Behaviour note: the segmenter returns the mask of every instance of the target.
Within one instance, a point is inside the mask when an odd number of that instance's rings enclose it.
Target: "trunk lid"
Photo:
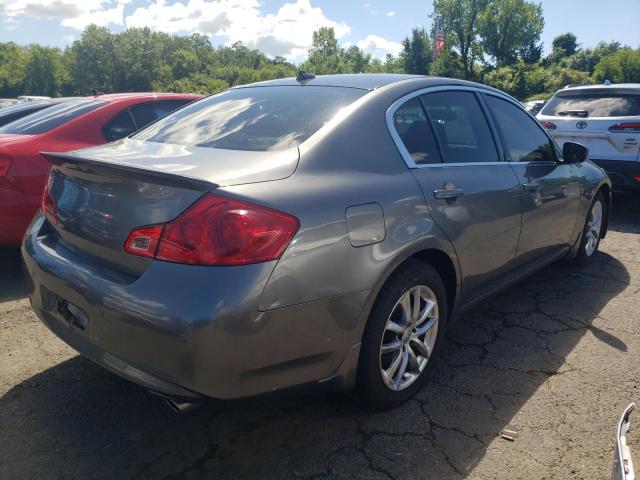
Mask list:
[[[169,222],[177,217],[206,192],[216,189],[220,184],[228,185],[237,182],[264,181],[290,175],[297,164],[298,153],[289,151],[287,156],[282,153],[221,151],[207,148],[194,149],[181,146],[127,140],[116,144],[65,153],[44,153],[53,163],[48,189],[54,213],[47,214],[47,241],[71,251],[79,262],[97,263],[120,274],[139,275],[146,269],[152,260],[125,252],[123,247],[129,233],[137,227]]]

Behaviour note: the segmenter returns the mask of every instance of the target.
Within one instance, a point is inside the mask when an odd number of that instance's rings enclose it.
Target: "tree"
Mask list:
[[[339,48],[334,29],[329,27],[322,27],[318,30],[313,32],[312,42],[305,68],[316,74],[341,73],[341,49]]]
[[[569,57],[575,54],[578,51],[577,38],[573,33],[565,33],[554,38],[552,45],[552,51],[547,60],[549,64],[558,63],[562,58]]]
[[[352,45],[347,49],[341,51],[341,62],[344,66],[344,72],[349,73],[361,73],[365,71],[371,60],[371,55],[366,53],[356,45]]]
[[[400,55],[402,59],[405,73],[426,75],[429,70],[433,55],[429,33],[423,28],[413,28],[410,36],[406,37],[402,42],[403,49]]]
[[[620,42],[614,41],[609,43],[603,42],[598,43],[594,49],[584,49],[580,50],[570,57],[564,58],[560,61],[560,65],[577,70],[586,71],[593,74],[595,68],[602,58],[617,52],[622,48]]]
[[[540,37],[544,24],[541,5],[536,5],[524,0],[493,0],[487,4],[486,8],[479,15],[478,30],[481,37],[483,50],[494,58],[497,67],[515,64],[520,58],[527,62],[539,60],[542,49],[540,43]]]
[[[12,42],[8,43],[0,44],[0,97],[14,97],[24,93],[24,84],[28,55],[26,49]]]
[[[629,48],[623,48],[617,52],[603,58],[596,66],[594,72],[594,79],[598,82],[603,82],[608,79],[613,83],[633,83],[640,82],[640,49],[633,50]]]
[[[75,91],[86,95],[94,88],[101,91],[108,92],[114,91],[114,74],[116,55],[114,44],[114,36],[107,28],[90,25],[83,32],[79,40],[75,41],[69,49],[71,74],[71,80]]]
[[[33,45],[29,47],[29,57],[25,69],[24,92],[28,94],[39,95],[55,96],[60,94],[60,88],[62,81],[62,59],[60,49],[48,47],[43,47],[39,45]]]
[[[451,32],[455,41],[462,66],[463,77],[468,79],[474,76],[473,64],[479,53],[478,45],[478,22],[481,11],[483,12],[490,0],[434,0],[434,9],[441,18],[443,29],[447,32]]]

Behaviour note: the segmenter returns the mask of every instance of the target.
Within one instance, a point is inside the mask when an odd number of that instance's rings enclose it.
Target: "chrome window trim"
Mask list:
[[[457,166],[488,165],[507,165],[511,163],[523,164],[525,162],[508,162],[504,161],[492,162],[471,162],[449,163],[445,161],[440,163],[422,164],[416,164],[405,146],[396,130],[393,122],[393,118],[396,112],[403,104],[412,99],[421,95],[441,91],[468,91],[474,93],[489,93],[499,97],[514,102],[508,95],[486,90],[481,87],[473,87],[465,86],[449,85],[447,86],[440,86],[428,87],[417,90],[404,95],[392,103],[387,110],[386,115],[387,128],[407,167],[411,169],[422,168],[445,167]],[[485,119],[490,130],[492,130],[491,119]],[[495,144],[499,154],[502,145]],[[499,138],[493,139],[494,143],[497,141],[501,143]]]

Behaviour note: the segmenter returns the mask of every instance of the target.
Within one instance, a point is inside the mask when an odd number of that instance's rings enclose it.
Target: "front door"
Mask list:
[[[468,299],[480,294],[502,275],[512,268],[520,233],[522,191],[517,178],[507,162],[501,162],[497,146],[480,103],[472,89],[436,91],[412,98],[397,109],[394,115],[395,128],[406,150],[404,155],[422,189],[433,220],[446,234],[454,246],[459,260],[462,277],[462,289]]]
[[[519,262],[525,262],[551,253],[560,248],[569,244],[576,224],[580,186],[577,176],[576,165],[563,163],[559,151],[539,124],[519,107],[507,100],[487,93],[484,97],[502,139],[506,157],[518,178],[523,190],[523,202],[522,230],[517,252]]]

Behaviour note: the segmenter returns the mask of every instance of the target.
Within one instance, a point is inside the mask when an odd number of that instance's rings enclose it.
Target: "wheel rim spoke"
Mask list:
[[[382,379],[388,388],[395,391],[403,390],[412,384],[423,372],[431,355],[437,335],[439,316],[437,299],[433,291],[425,285],[417,285],[404,292],[397,302],[388,318],[380,346],[379,360]]]

